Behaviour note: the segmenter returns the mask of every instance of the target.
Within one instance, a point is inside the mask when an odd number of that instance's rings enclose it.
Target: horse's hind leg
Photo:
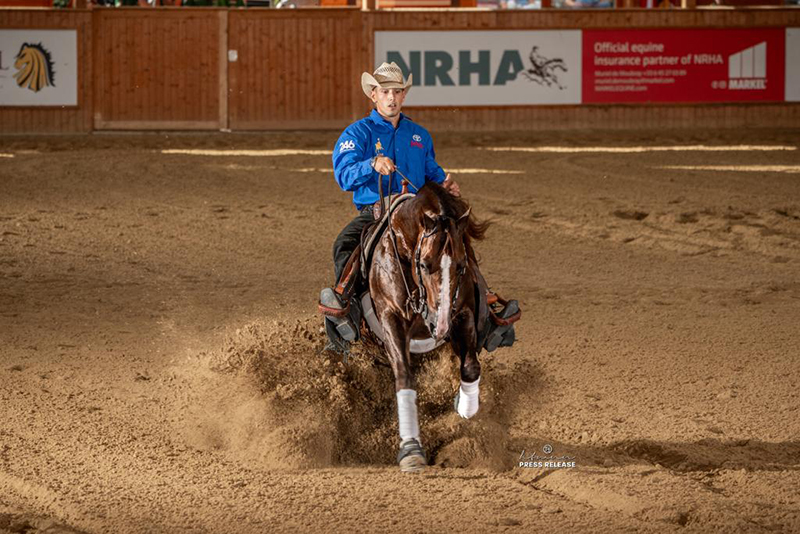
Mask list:
[[[407,328],[403,319],[393,314],[388,314],[383,318],[382,323],[386,336],[386,347],[392,369],[394,374],[398,413],[398,425],[401,444],[397,459],[402,472],[414,472],[424,469],[427,465],[427,458],[420,442],[417,406],[417,394],[413,387],[409,356],[409,341],[407,333]]]
[[[461,383],[455,402],[455,407],[460,416],[464,418],[470,418],[478,412],[479,406],[479,396],[480,364],[477,358],[477,336],[473,314],[468,310],[457,316],[453,326],[452,339],[451,345],[454,351],[459,357],[461,363],[460,367]]]

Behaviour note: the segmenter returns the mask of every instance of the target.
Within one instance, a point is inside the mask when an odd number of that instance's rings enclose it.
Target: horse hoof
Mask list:
[[[427,459],[424,450],[417,440],[412,438],[403,442],[397,457],[398,463],[402,472],[418,472],[427,467]]]
[[[423,470],[427,467],[427,461],[423,457],[412,455],[404,458],[399,464],[401,472],[412,473],[419,472]]]

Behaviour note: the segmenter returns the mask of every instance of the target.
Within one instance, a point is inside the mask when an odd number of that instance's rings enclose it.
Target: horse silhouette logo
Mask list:
[[[44,48],[41,43],[36,44],[30,43],[24,43],[21,48],[15,59],[14,67],[19,70],[13,75],[19,87],[30,89],[35,92],[38,92],[45,87],[51,86],[55,86],[54,79],[53,62],[49,51]]]
[[[559,58],[551,59],[546,58],[538,52],[538,46],[533,46],[529,58],[531,64],[531,68],[521,71],[522,74],[527,77],[529,81],[535,82],[541,85],[551,86],[555,85],[562,90],[567,87],[561,84],[556,73],[559,70],[565,73],[568,71],[564,60]]]

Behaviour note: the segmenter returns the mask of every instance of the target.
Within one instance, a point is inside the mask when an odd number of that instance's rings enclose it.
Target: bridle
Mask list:
[[[415,249],[414,256],[414,262],[418,299],[416,304],[410,293],[408,297],[411,309],[415,313],[421,313],[427,319],[427,291],[422,281],[421,256],[421,250],[425,240],[441,231],[439,225],[431,231],[426,234],[424,232]],[[457,269],[455,282],[456,288],[450,303],[451,310],[455,305],[459,295],[461,278],[466,270],[466,266]],[[452,241],[452,236],[448,233],[444,249],[446,249],[447,241]]]

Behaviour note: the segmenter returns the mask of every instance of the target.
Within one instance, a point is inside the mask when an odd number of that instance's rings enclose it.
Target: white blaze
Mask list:
[[[437,312],[437,320],[436,331],[437,337],[441,338],[446,331],[450,321],[450,273],[451,259],[447,254],[443,254],[440,266],[441,272],[441,283],[439,299],[439,308]]]

